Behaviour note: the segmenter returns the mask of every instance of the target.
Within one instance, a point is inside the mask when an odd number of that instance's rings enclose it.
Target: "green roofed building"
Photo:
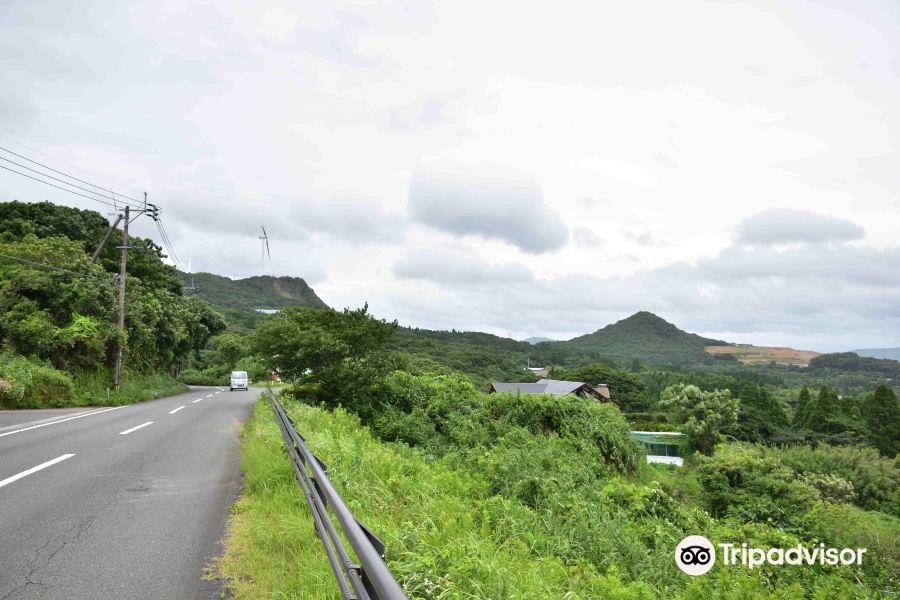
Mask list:
[[[678,466],[683,466],[683,453],[684,435],[677,432],[657,432],[631,431],[631,437],[643,445],[647,451],[647,463],[672,464]]]

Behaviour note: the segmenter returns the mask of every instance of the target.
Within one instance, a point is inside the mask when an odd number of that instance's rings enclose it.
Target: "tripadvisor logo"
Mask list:
[[[696,576],[702,575],[709,571],[715,563],[716,557],[713,545],[707,538],[697,535],[692,535],[683,539],[676,548],[675,555],[676,563],[681,570],[689,575]]]
[[[722,554],[723,564],[728,565],[741,564],[751,569],[767,564],[776,565],[820,565],[824,566],[851,565],[862,565],[863,555],[867,552],[866,548],[828,548],[822,543],[810,548],[799,545],[787,549],[781,548],[771,548],[767,550],[751,547],[746,543],[738,545],[731,543],[721,543],[717,545]],[[697,535],[692,535],[683,539],[676,548],[675,553],[676,564],[684,572],[693,576],[703,575],[711,569],[716,561],[716,553],[713,545],[707,538]]]

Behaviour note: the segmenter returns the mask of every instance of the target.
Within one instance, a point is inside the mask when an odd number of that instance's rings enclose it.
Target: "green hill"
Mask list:
[[[706,345],[729,345],[727,342],[706,338],[680,330],[676,326],[649,312],[641,311],[629,317],[591,333],[563,342],[550,342],[538,344],[538,347],[585,354],[594,354],[600,357],[622,360],[639,360],[644,362],[672,364],[691,364],[708,362],[715,360],[704,351]]]
[[[392,349],[404,351],[410,355],[413,362],[411,368],[417,372],[448,371],[466,374],[480,389],[486,390],[492,381],[532,381],[537,380],[524,368],[530,363],[537,366],[547,359],[543,352],[528,343],[480,332],[444,331],[400,327],[392,344]]]
[[[315,308],[329,308],[302,278],[286,277],[258,276],[236,280],[209,273],[195,273],[189,276],[185,275],[189,284],[191,276],[197,288],[196,295],[221,308],[268,309],[278,309],[295,306],[303,306]]]
[[[861,356],[854,352],[823,354],[812,359],[809,364],[809,370],[813,372],[827,370],[873,374],[894,381],[900,379],[900,361],[889,359],[883,359]]]

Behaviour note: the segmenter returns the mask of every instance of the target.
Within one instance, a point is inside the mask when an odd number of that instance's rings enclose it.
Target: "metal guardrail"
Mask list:
[[[277,398],[270,393],[273,409],[296,475],[311,510],[317,534],[321,539],[332,570],[335,575],[342,597],[347,600],[409,600],[384,563],[384,544],[354,517],[328,479],[325,466],[309,449]],[[354,564],[328,512],[330,506],[343,533],[361,564]]]

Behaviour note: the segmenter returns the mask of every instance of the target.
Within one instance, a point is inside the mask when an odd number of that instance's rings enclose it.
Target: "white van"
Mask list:
[[[249,381],[247,371],[232,371],[230,379],[230,390],[233,391],[236,389],[248,390]]]

